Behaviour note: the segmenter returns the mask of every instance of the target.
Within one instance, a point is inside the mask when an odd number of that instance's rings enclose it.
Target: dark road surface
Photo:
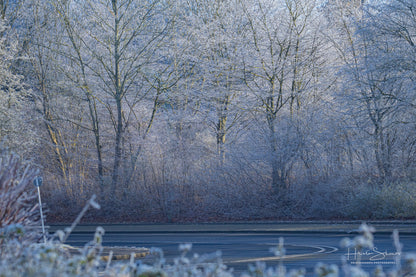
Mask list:
[[[288,270],[293,269],[305,268],[308,275],[312,275],[315,265],[320,262],[342,266],[342,256],[346,257],[348,263],[354,263],[357,259],[355,249],[344,249],[340,247],[341,238],[348,237],[352,238],[357,235],[353,227],[344,225],[336,227],[303,224],[296,226],[276,225],[270,229],[269,225],[249,224],[243,225],[196,225],[146,225],[124,226],[120,225],[103,227],[107,230],[104,236],[104,245],[109,246],[161,248],[168,262],[172,262],[173,258],[180,256],[179,244],[192,243],[192,251],[186,255],[191,258],[193,253],[206,254],[221,251],[224,263],[229,267],[233,268],[237,276],[248,269],[248,264],[253,264],[257,261],[264,261],[268,266],[277,266],[278,259],[269,250],[278,244],[279,238],[283,236],[286,250],[286,255],[283,260],[284,264]],[[391,236],[391,232],[396,226],[389,225],[388,227],[379,226],[380,232],[375,234],[375,248],[361,256],[362,265],[364,269],[371,272],[377,265],[382,265],[384,269],[392,268],[395,264],[396,249],[394,248]],[[403,245],[403,252],[416,252],[416,238],[415,225],[406,225],[398,228],[401,233],[400,238]],[[80,226],[69,238],[67,243],[74,246],[82,246],[92,239],[94,227],[90,226]],[[155,258],[151,254],[142,259],[144,263],[151,263]],[[52,231],[60,226],[52,226]]]

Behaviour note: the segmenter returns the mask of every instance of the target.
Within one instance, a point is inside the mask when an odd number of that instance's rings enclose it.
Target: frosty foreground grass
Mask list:
[[[0,277],[27,276],[138,276],[142,277],[171,276],[179,277],[192,276],[235,276],[233,270],[224,265],[220,252],[204,255],[195,255],[188,257],[188,253],[192,247],[191,243],[178,246],[181,253],[171,264],[165,260],[162,249],[151,249],[151,253],[157,257],[156,261],[152,264],[144,264],[139,260],[135,260],[133,253],[130,260],[121,262],[112,261],[111,256],[105,263],[102,258],[104,228],[97,227],[93,240],[82,248],[79,254],[71,254],[64,243],[73,228],[57,232],[45,243],[34,243],[24,239],[25,230],[22,225],[16,224],[0,229]],[[361,268],[360,263],[356,265],[351,265],[344,262],[341,268],[336,265],[330,265],[318,263],[315,268],[315,276],[322,277],[335,277],[340,276],[363,277],[373,276],[380,277],[416,276],[416,255],[408,254],[402,259],[399,254],[394,267],[385,272],[380,266],[374,268],[373,272],[366,272]],[[306,274],[305,269],[292,270],[288,273],[282,261],[275,267],[267,267],[265,263],[259,262],[254,265],[250,265],[246,273],[241,274],[242,277],[300,277]],[[361,234],[353,239],[343,239],[340,245],[344,247],[353,247],[361,250],[370,249],[374,246],[373,239],[374,228],[362,223],[359,230]],[[285,257],[284,241],[281,237],[277,246],[269,250],[278,257]],[[401,247],[396,231],[393,237],[396,250],[401,252]],[[92,205],[93,200],[86,205]]]

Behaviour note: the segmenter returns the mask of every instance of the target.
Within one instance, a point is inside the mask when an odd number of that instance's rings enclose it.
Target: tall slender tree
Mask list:
[[[279,123],[285,114],[293,115],[302,105],[302,99],[314,84],[314,66],[318,57],[318,52],[321,41],[312,28],[316,28],[316,3],[298,0],[274,1],[257,0],[255,1],[241,1],[249,29],[244,63],[246,84],[258,105],[256,109],[264,118],[267,125],[270,148],[270,162],[272,174],[272,185],[277,192],[284,191],[287,187],[288,174],[298,153],[299,144],[291,139],[286,141],[292,141],[293,145],[282,149],[279,144],[279,138],[282,134],[283,129],[279,131]]]
[[[204,112],[208,114],[207,119],[215,135],[219,165],[223,165],[226,157],[226,138],[231,128],[235,127],[238,121],[241,117],[242,109],[238,107],[238,100],[244,91],[243,84],[243,76],[240,63],[242,51],[245,28],[243,20],[241,7],[236,0],[220,1],[188,1],[187,8],[192,11],[188,16],[188,22],[192,25],[191,29],[192,39],[196,49],[195,56],[199,61],[197,66],[202,87],[198,96],[205,104],[205,111]]]
[[[69,50],[61,52],[69,59],[69,67],[74,74],[72,80],[83,92],[89,108],[90,121],[95,140],[100,180],[103,180],[103,152],[102,147],[100,125],[108,120],[112,123],[114,136],[111,142],[113,146],[113,161],[111,173],[111,190],[114,194],[120,181],[120,168],[124,159],[123,154],[123,138],[128,126],[127,121],[130,115],[138,112],[139,103],[149,102],[154,104],[149,108],[151,115],[147,125],[149,129],[154,118],[153,113],[158,105],[157,101],[161,91],[150,89],[144,85],[145,79],[150,80],[152,73],[149,68],[156,52],[167,38],[173,21],[166,12],[169,8],[169,3],[165,1],[157,1],[147,2],[131,0],[95,1],[91,0],[86,2],[68,1],[55,1],[54,5],[61,18],[61,23],[67,35],[67,43],[60,46]],[[107,111],[107,116],[103,118],[99,114],[98,110],[103,108]]]

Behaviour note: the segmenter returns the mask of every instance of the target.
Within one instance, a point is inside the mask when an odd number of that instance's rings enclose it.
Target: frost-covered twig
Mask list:
[[[87,203],[77,217],[70,227],[65,229],[65,234],[63,238],[61,240],[62,243],[66,242],[69,236],[75,228],[79,223],[82,218],[91,205],[93,208],[100,209],[100,205],[95,201],[96,197],[96,195],[94,194]]]

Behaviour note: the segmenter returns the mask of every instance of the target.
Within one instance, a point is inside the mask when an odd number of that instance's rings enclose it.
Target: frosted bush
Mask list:
[[[415,182],[395,182],[391,184],[375,187],[364,185],[359,187],[352,192],[345,208],[345,217],[358,219],[358,218],[381,219],[414,218],[416,210],[416,201],[414,201],[416,194],[416,186]],[[365,202],[365,206],[361,204]]]
[[[402,271],[402,275],[411,276],[416,276],[416,254],[412,253],[408,253],[410,254],[406,254],[404,258],[404,263]]]
[[[0,157],[0,228],[15,224],[19,224],[27,226],[36,225],[39,223],[39,209],[36,203],[37,194],[32,183],[37,173],[37,171],[29,166],[24,164],[18,156],[13,154],[9,155],[2,154]],[[1,148],[0,153],[3,151]]]
[[[371,249],[375,246],[373,242],[374,238],[373,234],[376,230],[372,227],[367,225],[368,224],[363,223],[359,228],[358,230],[361,235],[357,236],[353,239],[345,238],[341,241],[341,247],[346,248],[355,248],[358,250],[367,249]]]
[[[339,269],[337,265],[331,264],[333,265],[329,265],[322,263],[318,263],[315,267],[315,275],[318,277],[338,277],[339,275]]]

